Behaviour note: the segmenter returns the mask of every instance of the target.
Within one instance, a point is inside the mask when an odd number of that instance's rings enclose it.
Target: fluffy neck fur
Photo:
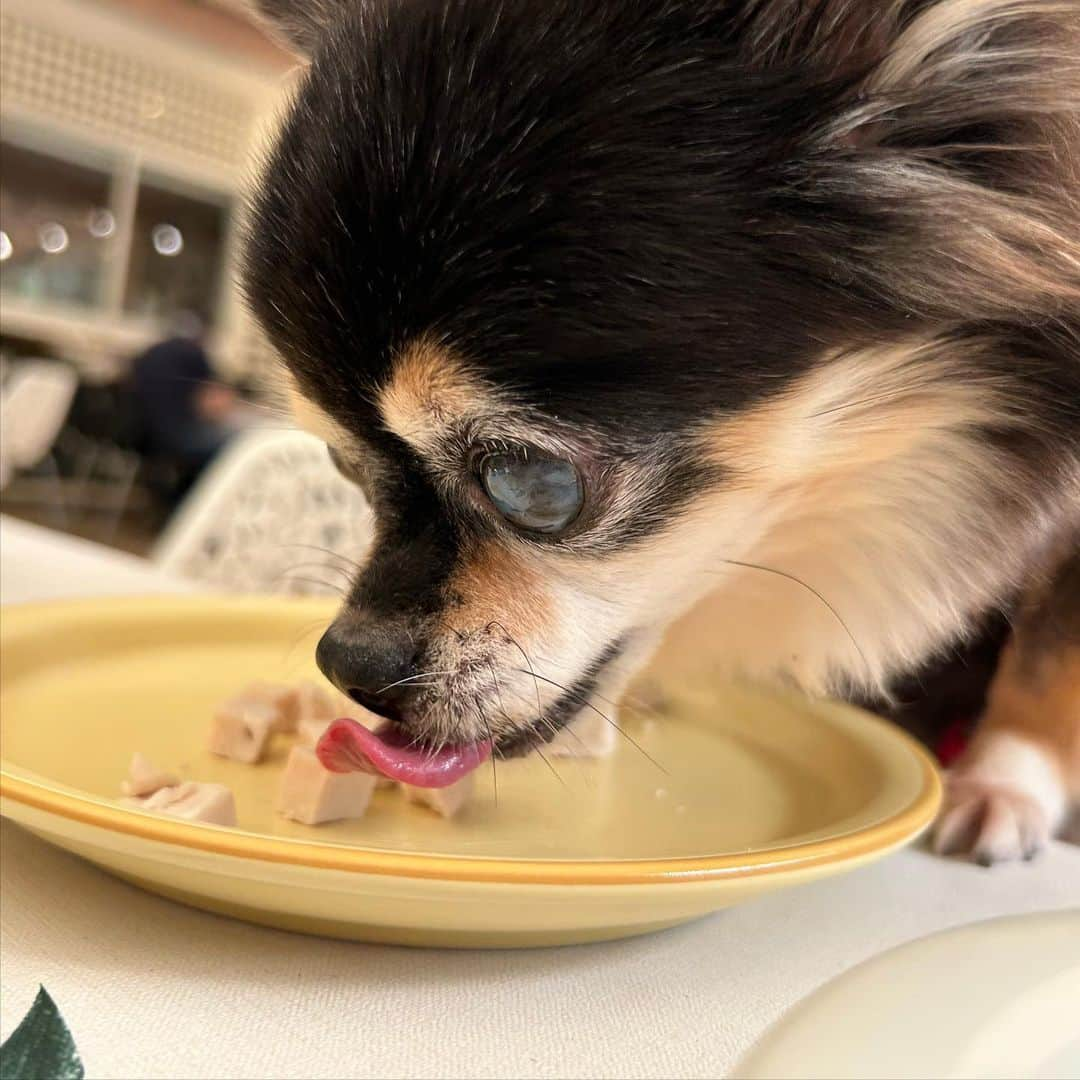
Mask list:
[[[740,465],[746,482],[739,494],[742,542],[735,555],[729,538],[716,554],[777,572],[719,564],[723,579],[714,601],[726,615],[717,621],[713,648],[724,664],[753,678],[788,678],[814,693],[858,691],[888,697],[890,682],[965,637],[988,610],[1008,607],[1014,593],[1038,565],[1040,552],[1063,526],[1080,518],[1080,444],[1043,446],[1039,411],[1028,407],[1019,386],[976,364],[981,343],[922,343],[854,352],[829,362],[782,397],[725,426],[712,439],[724,461]],[[731,514],[730,502],[717,513]]]

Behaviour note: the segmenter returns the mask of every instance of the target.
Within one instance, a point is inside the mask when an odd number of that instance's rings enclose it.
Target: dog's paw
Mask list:
[[[944,804],[934,830],[932,847],[938,854],[967,856],[985,867],[1000,862],[1034,858],[1048,843],[1051,837],[1050,821],[1038,801],[1020,788],[1004,783],[975,778],[965,778],[961,775],[948,778]]]
[[[1043,746],[1016,732],[998,730],[979,735],[947,777],[944,803],[933,833],[932,846],[937,853],[964,855],[985,866],[1000,862],[1034,858],[1049,842],[1065,819],[1068,802],[1060,770],[1053,756]]]

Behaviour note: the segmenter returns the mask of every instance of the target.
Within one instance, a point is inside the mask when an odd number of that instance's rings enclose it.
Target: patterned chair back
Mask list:
[[[373,515],[360,490],[337,473],[322,442],[304,432],[257,429],[238,436],[209,467],[177,511],[151,557],[164,570],[229,592],[333,595],[342,592],[350,574],[367,553],[373,534]]]

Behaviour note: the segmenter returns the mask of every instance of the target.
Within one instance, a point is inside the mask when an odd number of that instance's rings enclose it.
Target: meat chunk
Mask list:
[[[146,796],[123,799],[124,804],[182,819],[226,826],[235,826],[237,822],[234,796],[228,787],[219,784],[188,781],[179,784],[163,787]]]
[[[266,703],[238,696],[222,704],[215,713],[211,726],[208,747],[212,753],[237,761],[251,764],[261,760],[274,729],[277,716],[276,710]]]
[[[143,754],[136,752],[132,758],[127,779],[123,780],[120,785],[121,791],[125,796],[136,797],[151,795],[161,789],[177,785],[180,781],[177,777],[158,768],[149,761]]]
[[[314,746],[325,729],[332,721],[345,713],[347,709],[346,700],[342,695],[332,695],[315,683],[308,681],[299,685],[296,689],[297,733],[302,744]]]
[[[300,719],[300,690],[296,687],[259,680],[247,685],[233,700],[262,704],[274,710],[273,732],[295,733]]]
[[[299,729],[296,733],[297,737],[296,744],[300,746],[310,746],[313,750],[323,736],[323,732],[335,721],[319,719],[317,720],[301,720]]]
[[[278,790],[277,811],[285,817],[307,825],[313,825],[336,820],[360,818],[365,812],[376,787],[376,778],[366,773],[333,773],[323,767],[311,748],[297,744],[292,747]]]
[[[329,720],[336,717],[340,704],[330,692],[312,681],[304,681],[297,686],[295,691],[297,699],[297,712],[298,720],[325,718]]]
[[[589,711],[562,730],[552,739],[550,746],[553,756],[569,758],[601,758],[609,756],[614,750],[618,733],[616,726],[604,717]]]
[[[401,786],[410,802],[430,808],[445,818],[450,818],[459,812],[471,796],[475,785],[475,774],[469,773],[461,779],[445,787],[439,788],[426,788],[403,784]]]
[[[330,724],[339,717],[349,717],[373,730],[382,722],[382,718],[342,695],[338,703],[339,708],[331,714],[329,718],[320,715],[300,722],[298,733],[298,743],[314,749],[322,735]],[[376,777],[376,788],[392,787],[395,781],[381,775]]]
[[[336,717],[331,718],[319,717],[301,721],[298,728],[298,744],[314,748],[317,744],[323,733]]]

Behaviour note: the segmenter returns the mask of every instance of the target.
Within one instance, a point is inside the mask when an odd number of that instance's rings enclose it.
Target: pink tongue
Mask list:
[[[493,749],[490,740],[442,748],[435,753],[424,747],[410,746],[411,738],[396,725],[389,722],[373,732],[353,719],[343,718],[333,722],[322,735],[316,747],[317,756],[325,769],[341,773],[357,771],[378,774],[418,787],[435,788],[444,787],[460,779],[488,759]]]

